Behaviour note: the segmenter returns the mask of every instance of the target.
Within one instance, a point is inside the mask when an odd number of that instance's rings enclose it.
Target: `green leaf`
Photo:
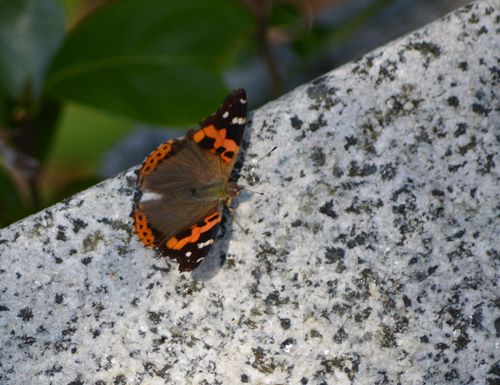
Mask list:
[[[23,218],[28,212],[28,208],[24,205],[19,192],[13,182],[11,177],[7,174],[4,168],[0,167],[0,228],[9,224],[16,220]]]
[[[90,168],[95,167],[104,152],[128,131],[132,129],[134,123],[113,115],[107,114],[89,107],[73,103],[68,103],[65,107],[58,125],[58,130],[53,145],[48,163],[49,167],[56,164],[67,165],[75,164],[81,167],[85,165]]]
[[[20,98],[26,86],[31,84],[34,97],[38,96],[42,88],[44,76],[48,65],[63,38],[65,32],[63,12],[56,0],[9,0],[0,2],[0,80],[11,96],[16,99]]]
[[[302,22],[303,23],[299,8],[297,4],[289,2],[280,2],[273,4],[270,21],[271,25],[275,26],[284,25],[291,27],[295,30],[301,27]]]
[[[46,87],[47,92],[52,95],[77,101],[147,122],[163,124],[182,124],[202,118],[218,105],[226,92],[220,73],[223,66],[229,63],[238,46],[249,33],[251,25],[249,16],[240,2],[232,0],[150,0],[146,2],[139,0],[120,0],[94,13],[69,36],[52,67]]]
[[[5,126],[7,126],[9,118],[8,115],[8,106],[9,96],[6,89],[5,90],[5,85],[0,82],[0,132],[2,131]]]
[[[34,156],[43,163],[49,154],[52,144],[54,135],[56,131],[56,127],[62,107],[60,102],[45,98],[41,104],[36,116],[36,129],[33,133],[33,139],[35,142],[36,148]]]

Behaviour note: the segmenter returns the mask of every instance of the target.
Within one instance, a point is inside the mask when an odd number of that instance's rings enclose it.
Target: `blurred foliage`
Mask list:
[[[243,6],[236,1],[206,0],[184,0],[180,1],[149,0],[146,7],[142,0],[126,0],[112,3],[89,17],[70,34],[57,54],[47,75],[45,91],[48,95],[62,99],[69,99],[125,116],[146,122],[161,124],[184,124],[192,121],[192,117],[206,115],[224,96],[227,90],[222,80],[221,71],[229,62],[237,46],[249,35],[251,21]]]
[[[228,91],[222,77],[223,70],[233,62],[237,50],[251,40],[252,20],[243,3],[230,0],[150,0],[147,4],[139,0],[103,1],[9,0],[0,2],[0,157],[1,162],[0,185],[0,227],[96,182],[96,169],[99,156],[138,121],[152,124],[175,125],[191,123],[210,113]]]
[[[91,154],[102,154],[114,144],[116,140],[131,129],[130,121],[120,116],[115,116],[88,106],[75,103],[68,103],[61,117],[59,122],[62,127],[71,127],[71,129],[60,130],[54,139],[51,155],[52,159],[63,161],[67,161],[73,164],[81,163],[78,167],[84,167],[89,171],[94,170],[98,165],[99,159]]]
[[[26,206],[21,196],[21,193],[10,176],[4,170],[0,169],[0,197],[2,197],[1,206],[0,208],[2,219],[6,223],[10,223],[20,218],[27,213]]]
[[[373,0],[350,19],[337,23],[334,27],[314,21],[327,10],[331,10],[348,0],[150,0],[146,2],[138,0],[0,0],[0,228],[97,182],[99,159],[121,137],[129,132],[136,123],[177,127],[195,123],[213,111],[228,91],[224,76],[230,68],[242,68],[253,59],[261,60],[269,75],[268,81],[256,77],[254,83],[267,82],[268,98],[284,93],[289,77],[277,52],[284,47],[293,52],[297,60],[295,70],[315,76],[314,72],[303,70],[316,58],[332,50],[332,45],[344,38],[393,0]]]

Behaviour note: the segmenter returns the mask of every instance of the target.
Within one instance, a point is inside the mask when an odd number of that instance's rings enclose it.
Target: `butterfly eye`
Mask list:
[[[196,196],[197,194],[197,189],[195,188],[189,188],[188,190],[190,195],[192,196]]]

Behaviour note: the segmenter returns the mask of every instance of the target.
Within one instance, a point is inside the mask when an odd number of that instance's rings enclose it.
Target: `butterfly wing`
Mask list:
[[[178,234],[186,231],[214,213],[221,211],[221,203],[218,199],[208,200],[193,196],[193,191],[201,191],[204,186],[216,183],[221,180],[219,161],[214,155],[206,157],[192,140],[188,139],[170,141],[160,146],[148,156],[138,172],[137,187],[142,194],[134,206],[133,214],[135,230],[139,239],[145,246],[156,247],[162,250],[166,249],[169,240],[175,238],[180,239]],[[197,241],[192,237],[192,242]]]
[[[246,96],[244,90],[236,90],[227,97],[217,112],[201,122],[198,130],[189,132],[185,139],[170,140],[161,145],[146,158],[138,173],[137,188],[142,194],[141,198],[134,204],[133,213],[135,231],[139,239],[145,246],[156,247],[165,255],[175,259],[179,262],[179,271],[190,271],[197,267],[206,256],[215,238],[221,219],[224,200],[219,196],[197,196],[194,192],[201,191],[208,186],[225,183],[228,179],[237,156],[246,121]]]
[[[226,180],[229,178],[238,154],[242,139],[246,123],[247,107],[246,93],[244,89],[237,89],[227,96],[224,102],[214,114],[200,122],[200,129],[193,134],[193,140],[202,148],[218,155],[221,161],[221,171]]]
[[[166,244],[166,247],[162,249],[162,253],[166,256],[176,259],[179,264],[179,271],[193,271],[204,259],[208,253],[216,237],[221,220],[222,214],[222,204],[219,209],[209,214],[196,224],[172,237]]]

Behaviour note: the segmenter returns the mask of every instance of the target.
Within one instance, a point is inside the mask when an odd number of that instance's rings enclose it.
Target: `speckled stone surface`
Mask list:
[[[500,384],[500,294],[499,158],[500,125],[499,96],[500,8],[497,1],[479,1],[326,75],[255,111],[248,129],[240,182],[264,195],[244,193],[237,199],[238,220],[246,231],[228,219],[207,263],[193,274],[179,274],[175,265],[141,246],[133,235],[130,217],[134,180],[133,170],[106,181],[48,209],[0,231],[0,384],[313,384]],[[280,146],[271,156],[256,164],[256,160],[275,145]]]

